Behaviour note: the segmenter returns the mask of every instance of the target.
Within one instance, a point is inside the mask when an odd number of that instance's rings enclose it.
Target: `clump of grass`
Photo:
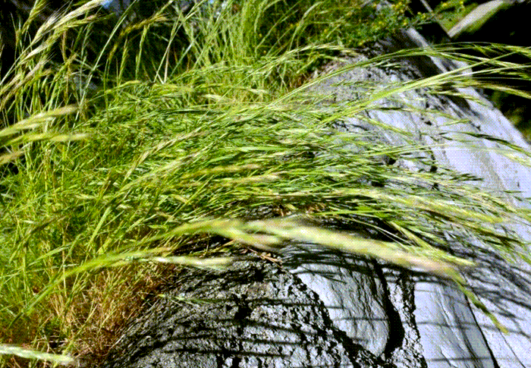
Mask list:
[[[198,3],[186,14],[172,1],[135,24],[131,11],[123,14],[97,54],[89,54],[91,36],[103,19],[96,11],[101,1],[91,1],[69,13],[49,20],[28,40],[21,36],[19,57],[0,87],[0,104],[5,128],[0,133],[2,156],[0,239],[0,342],[25,345],[45,352],[103,355],[125,320],[133,315],[142,298],[174,269],[165,265],[224,267],[240,246],[276,249],[289,240],[307,241],[382,259],[407,267],[417,267],[464,284],[457,270],[473,262],[450,256],[445,234],[451,231],[470,247],[471,236],[493,247],[508,258],[523,254],[524,244],[516,235],[501,231],[498,225],[508,221],[528,222],[529,214],[482,190],[463,184],[471,178],[442,168],[435,173],[411,171],[386,165],[382,157],[418,161],[419,153],[430,151],[401,132],[407,144],[392,147],[371,133],[343,133],[336,124],[373,106],[376,101],[416,88],[434,88],[451,83],[462,86],[477,83],[456,71],[387,88],[372,86],[347,106],[327,102],[327,97],[309,93],[311,87],[333,75],[359,67],[387,65],[394,55],[381,56],[344,67],[318,79],[308,79],[309,72],[325,62],[353,54],[350,47],[367,38],[365,33],[349,35],[352,25],[369,30],[373,21],[363,24],[364,5],[354,1],[294,2],[253,0]],[[372,227],[388,241],[367,240],[322,229],[319,225],[327,219]],[[494,69],[517,70],[518,66],[486,59],[459,56],[474,64],[490,62]],[[216,247],[194,247],[190,244],[206,244],[212,234],[236,241]],[[403,10],[387,18],[391,30],[401,25]],[[4,346],[0,353],[28,357],[28,351]],[[394,57],[433,54],[434,50],[399,52]],[[435,54],[458,58],[458,50],[447,48]],[[23,364],[11,357],[2,364]],[[54,362],[54,355],[34,355]],[[352,14],[342,12],[347,5],[354,9]],[[380,27],[374,34],[385,35]],[[436,182],[439,190],[430,190]]]

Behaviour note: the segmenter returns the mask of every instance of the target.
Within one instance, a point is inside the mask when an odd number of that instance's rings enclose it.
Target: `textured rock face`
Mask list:
[[[401,366],[406,367],[426,367],[423,357],[417,329],[414,323],[413,284],[405,282],[407,275],[397,271],[386,270],[390,275],[384,276],[384,268],[376,261],[364,259],[348,254],[326,250],[310,245],[301,244],[284,249],[284,266],[289,269],[311,289],[317,293],[328,310],[331,319],[349,338],[386,362],[389,367]],[[393,279],[393,285],[387,280]]]
[[[531,268],[525,263],[510,265],[478,242],[476,251],[466,250],[456,244],[453,250],[456,254],[472,255],[480,265],[466,278],[484,303],[511,332],[507,335],[498,331],[483,313],[471,307],[464,296],[450,285],[409,272],[389,270],[375,265],[374,280],[368,280],[365,274],[355,270],[346,276],[344,269],[346,255],[335,255],[334,266],[313,261],[309,251],[300,255],[292,271],[327,302],[343,298],[350,293],[352,283],[362,293],[376,283],[384,286],[383,292],[377,289],[371,295],[373,306],[369,315],[362,315],[354,325],[344,329],[349,336],[389,363],[406,367],[531,367]],[[531,169],[515,162],[494,151],[499,146],[485,139],[467,137],[468,142],[448,141],[447,137],[464,137],[463,133],[485,134],[511,142],[525,149],[530,149],[520,134],[505,117],[473,89],[460,90],[478,101],[436,96],[420,91],[411,91],[395,96],[397,101],[406,101],[420,110],[430,109],[463,119],[464,123],[448,126],[449,118],[439,115],[428,116],[416,113],[376,108],[365,112],[367,120],[351,119],[342,127],[347,131],[368,130],[379,131],[382,140],[397,145],[406,143],[396,134],[367,123],[369,118],[410,132],[420,142],[432,147],[432,154],[440,164],[483,179],[482,185],[494,191],[521,191],[523,198],[531,195]],[[356,69],[327,81],[319,87],[319,92],[334,94],[336,101],[357,99],[350,88],[340,82],[397,82],[419,77],[427,77],[459,66],[447,61],[424,58],[402,60],[399,69]],[[422,37],[412,30],[402,38],[383,45],[380,52],[387,52],[402,48],[428,46]],[[332,319],[341,327],[351,316],[353,310],[339,308],[332,301],[329,306]],[[367,336],[367,332],[381,332],[380,338],[389,343],[382,353],[382,344],[364,343],[363,336]],[[531,239],[528,226],[515,225],[511,228],[525,239]],[[383,101],[380,107],[396,107],[396,101]],[[514,198],[507,197],[516,204],[525,205]],[[395,330],[394,339],[386,332]],[[394,165],[406,165],[398,160]],[[326,274],[326,280],[318,275]],[[382,322],[383,309],[386,315]],[[399,328],[404,333],[395,333]],[[415,171],[421,168],[409,167]]]
[[[394,367],[414,368],[481,367],[506,368],[531,367],[531,268],[525,263],[509,264],[478,242],[477,249],[472,251],[455,244],[454,254],[474,257],[480,266],[466,275],[468,282],[486,305],[509,330],[507,335],[502,334],[483,313],[471,306],[461,292],[453,286],[431,276],[394,268],[377,261],[317,248],[307,244],[292,245],[283,251],[283,267],[291,272],[258,262],[241,264],[226,272],[189,271],[175,281],[176,288],[168,293],[168,298],[156,302],[142,319],[134,324],[105,368],[134,367]],[[441,165],[482,178],[488,189],[522,191],[523,197],[531,197],[531,169],[514,162],[495,152],[480,148],[496,148],[496,143],[480,138],[467,137],[473,144],[445,140],[449,136],[459,136],[466,132],[492,135],[528,149],[528,145],[508,120],[476,91],[470,89],[461,91],[475,98],[477,102],[414,91],[403,92],[396,100],[406,101],[422,110],[432,109],[463,119],[464,123],[448,126],[449,117],[375,108],[365,112],[366,117],[411,132],[417,140],[433,147],[432,154]],[[400,69],[356,69],[328,81],[318,87],[321,92],[334,94],[337,101],[357,98],[347,85],[337,85],[344,81],[398,82],[442,72],[457,66],[447,61],[417,58],[403,60]],[[346,131],[367,130],[379,131],[381,139],[393,144],[403,144],[402,137],[358,119],[352,119],[343,126]],[[381,45],[381,52],[427,44],[414,30],[400,38]],[[530,227],[514,225],[513,230],[525,239],[531,240]],[[383,105],[392,107],[397,101],[386,101]],[[510,197],[515,204],[526,205]],[[399,160],[393,165],[407,165]]]
[[[116,355],[104,368],[133,367],[143,368],[154,367],[248,368],[255,367],[271,368],[284,367],[384,367],[372,354],[353,342],[330,321],[326,309],[316,294],[311,291],[296,277],[272,264],[266,264],[260,261],[239,262],[226,271],[187,271],[174,279],[176,288],[165,293],[165,297],[157,301],[132,328],[120,344]]]

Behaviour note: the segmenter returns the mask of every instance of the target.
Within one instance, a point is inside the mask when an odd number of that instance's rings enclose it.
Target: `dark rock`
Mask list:
[[[364,259],[351,255],[330,251],[317,246],[305,245],[289,246],[284,251],[284,266],[300,279],[313,290],[328,309],[330,317],[336,326],[345,332],[351,339],[376,355],[380,355],[389,350],[389,345],[400,338],[396,335],[403,335],[402,324],[392,325],[389,317],[393,311],[387,309],[390,305],[386,289],[379,278],[375,277],[377,265],[373,261]]]
[[[300,367],[384,367],[377,358],[347,337],[345,333],[338,329],[329,318],[327,310],[317,295],[310,290],[296,277],[273,264],[267,264],[260,261],[238,262],[225,271],[188,270],[175,278],[174,288],[164,293],[139,320],[133,323],[105,368],[134,367],[199,367],[203,368]]]

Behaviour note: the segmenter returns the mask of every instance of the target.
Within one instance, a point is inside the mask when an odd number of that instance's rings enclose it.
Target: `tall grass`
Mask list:
[[[373,107],[380,100],[413,89],[478,83],[458,71],[385,88],[365,85],[359,99],[346,105],[329,103],[327,96],[314,95],[310,89],[326,78],[354,68],[389,65],[393,57],[434,53],[430,50],[401,52],[350,65],[315,79],[309,74],[324,63],[354,54],[352,47],[408,24],[401,4],[377,14],[358,1],[248,1],[198,2],[186,14],[172,1],[136,22],[133,7],[118,19],[98,13],[99,1],[90,1],[41,25],[35,33],[30,32],[31,16],[18,32],[18,58],[0,85],[0,107],[4,128],[0,133],[2,149],[0,240],[0,354],[6,354],[2,366],[45,365],[45,361],[66,363],[65,356],[30,352],[27,348],[53,353],[101,357],[117,337],[124,322],[136,313],[144,298],[178,266],[223,267],[245,246],[270,251],[290,240],[306,241],[378,258],[407,267],[415,267],[452,279],[465,289],[458,267],[471,266],[474,260],[459,259],[444,251],[450,249],[446,235],[450,230],[470,247],[472,236],[497,250],[505,257],[527,256],[524,242],[514,234],[503,232],[499,225],[509,221],[527,223],[530,215],[498,197],[468,184],[471,178],[441,167],[437,172],[413,172],[386,164],[385,158],[430,162],[417,153],[430,151],[399,130],[407,144],[391,147],[372,133],[341,133],[337,123]],[[498,60],[460,55],[459,49],[447,47],[435,53],[474,64],[490,63],[484,74],[497,70],[516,73],[521,67]],[[371,228],[379,233],[382,240],[371,240],[322,229],[321,224],[329,220]],[[34,5],[35,15],[43,8],[44,1]],[[38,358],[42,360],[19,360],[13,356]],[[224,241],[212,242],[212,235],[220,235]],[[468,291],[470,299],[481,307],[480,302]]]

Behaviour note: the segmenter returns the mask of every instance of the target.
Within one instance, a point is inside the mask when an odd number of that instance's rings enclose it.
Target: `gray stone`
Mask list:
[[[334,324],[348,335],[351,339],[376,355],[380,355],[384,353],[392,331],[388,317],[386,292],[380,280],[374,277],[375,271],[373,262],[346,254],[332,253],[319,247],[306,244],[284,249],[284,264],[295,275],[319,295],[320,300],[324,303]]]
[[[510,331],[508,335],[502,334],[482,312],[471,306],[463,295],[452,286],[437,280],[401,272],[385,282],[376,272],[377,284],[387,285],[388,290],[382,294],[388,294],[402,322],[403,340],[394,344],[396,350],[380,356],[398,366],[411,366],[410,357],[417,357],[417,365],[432,367],[531,367],[531,306],[530,302],[531,268],[524,262],[509,264],[479,242],[475,251],[464,249],[457,244],[452,251],[477,259],[479,267],[468,275],[467,280],[479,295],[481,300]],[[449,141],[447,137],[464,138],[464,133],[484,134],[505,140],[530,151],[529,147],[521,135],[497,109],[473,88],[458,90],[463,94],[470,96],[469,100],[430,94],[424,90],[407,91],[394,96],[394,100],[381,101],[365,111],[363,116],[349,119],[341,128],[346,131],[370,130],[380,133],[381,139],[392,145],[406,144],[404,138],[388,130],[369,124],[370,119],[410,132],[417,141],[433,147],[432,154],[441,165],[483,179],[482,186],[501,194],[507,191],[521,191],[522,197],[531,197],[531,169],[504,156],[495,150],[503,147],[487,139],[466,137],[468,142]],[[317,88],[320,93],[333,94],[336,102],[355,100],[360,97],[353,86],[357,82],[371,82],[384,86],[394,82],[406,82],[413,78],[426,77],[465,65],[434,58],[403,59],[398,69],[369,68],[355,69],[326,81]],[[302,277],[309,287],[327,300],[340,299],[349,293],[353,282],[358,283],[367,277],[345,277],[345,271],[328,272],[327,283],[314,282],[315,278]],[[416,31],[411,30],[401,38],[383,45],[379,52],[388,52],[413,46],[430,47]],[[384,109],[391,107],[400,107],[402,103],[408,103],[420,110],[430,109],[462,119],[464,123],[449,125],[451,119],[440,114],[427,115],[414,112]],[[365,319],[377,321],[381,318],[382,292],[378,291],[371,296],[375,307],[366,309]],[[507,227],[525,239],[531,239],[529,224]],[[331,271],[328,266],[299,260],[295,273],[304,267]],[[329,313],[340,320],[349,317],[349,311],[338,313],[337,308]],[[507,193],[506,198],[517,205],[530,206]],[[387,330],[380,327],[381,339],[388,340]],[[335,264],[340,264],[345,256],[336,256]],[[395,280],[405,278],[410,281],[399,284]],[[410,163],[398,161],[395,165],[411,165]],[[407,166],[412,170],[419,170],[424,168]],[[353,327],[342,327],[348,333]],[[368,58],[362,55],[355,62]],[[374,331],[378,323],[372,322]],[[361,300],[368,299],[362,294]],[[376,354],[381,351],[373,349]]]
[[[478,6],[468,14],[451,29],[448,31],[448,35],[452,38],[457,38],[466,33],[472,33],[478,29],[497,13],[502,10],[507,8],[516,3],[516,1],[506,0],[492,0]]]
[[[108,368],[187,367],[215,368],[232,367],[246,368],[315,367],[383,367],[372,354],[353,342],[340,330],[335,327],[319,297],[294,276],[275,265],[256,261],[238,262],[225,271],[188,270],[176,277],[173,283],[174,288],[165,292],[139,320],[135,321],[119,343],[117,349],[104,367]]]

